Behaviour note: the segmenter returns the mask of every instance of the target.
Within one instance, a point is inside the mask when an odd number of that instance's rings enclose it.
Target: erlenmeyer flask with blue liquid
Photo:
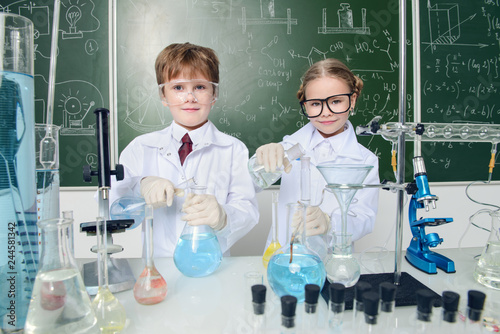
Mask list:
[[[178,270],[186,276],[191,277],[202,277],[210,275],[219,267],[222,260],[222,252],[215,232],[209,225],[203,225],[191,226],[187,222],[178,240],[174,253],[174,262]],[[206,193],[206,187],[202,186],[193,186],[188,189],[191,194],[187,195],[187,200],[192,196],[202,195]]]

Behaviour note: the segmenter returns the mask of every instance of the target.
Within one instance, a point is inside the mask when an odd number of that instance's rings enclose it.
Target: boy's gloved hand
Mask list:
[[[166,179],[160,177],[154,176],[149,176],[142,179],[140,185],[141,194],[144,198],[146,203],[151,205],[155,208],[172,205],[175,190],[172,182]]]
[[[330,227],[330,217],[325,213],[317,206],[308,206],[306,213],[306,236],[310,236],[326,234]],[[294,230],[298,230],[302,228],[302,220],[303,222],[302,212],[298,211],[294,215],[292,222],[292,226]]]
[[[260,146],[256,151],[257,162],[264,166],[266,172],[275,172],[277,168],[283,166],[285,172],[288,173],[291,171],[292,166],[288,160],[284,156],[284,149],[282,145],[277,143],[271,143]]]
[[[183,212],[187,214],[180,218],[185,221],[190,225],[208,225],[215,230],[221,230],[227,225],[227,216],[222,206],[217,201],[214,195],[210,195],[206,194],[198,195],[190,193],[187,197],[182,209]]]

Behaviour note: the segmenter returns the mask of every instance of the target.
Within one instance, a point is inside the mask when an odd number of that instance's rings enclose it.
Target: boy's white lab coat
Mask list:
[[[365,164],[375,166],[363,182],[367,184],[380,184],[378,173],[378,158],[370,151],[358,143],[351,123],[347,121],[345,131],[328,139],[337,141],[335,147],[340,149],[335,151],[334,155],[322,161],[316,161],[313,149],[317,144],[318,137],[313,135],[317,130],[310,122],[291,135],[284,137],[282,144],[285,150],[299,142],[306,151],[305,156],[310,157],[311,183],[311,205],[317,205],[321,200],[321,194],[326,185],[326,181],[316,167],[320,163],[330,161],[340,164]],[[357,240],[372,231],[375,221],[378,208],[378,188],[366,188],[357,191],[350,206],[347,225],[348,233],[352,233],[352,241]],[[300,198],[301,193],[300,186],[301,169],[300,160],[292,161],[293,167],[289,174],[283,173],[280,186],[278,216],[280,233],[280,244],[284,245],[286,241],[286,203],[296,203]],[[332,192],[325,191],[323,201],[319,208],[332,217],[331,231],[341,232],[341,216],[337,200]]]
[[[172,125],[162,130],[142,135],[134,139],[123,151],[120,156],[120,163],[124,165],[125,173],[125,180],[119,181],[113,180],[110,195],[110,204],[118,198],[125,196],[140,196],[140,180],[144,177],[153,175],[166,178],[176,185],[190,178],[195,177],[197,184],[207,186],[207,193],[215,195],[218,201],[223,207],[227,215],[227,226],[216,234],[218,238],[223,253],[228,256],[230,247],[257,224],[259,215],[254,188],[247,168],[248,158],[248,150],[242,142],[235,138],[220,132],[210,121],[204,125],[208,127],[201,142],[193,144],[193,150],[187,157],[183,166],[181,166],[177,146],[172,140]],[[175,197],[171,207],[165,207],[154,210],[154,253],[155,257],[173,256],[176,244],[186,222],[181,220],[184,198]]]

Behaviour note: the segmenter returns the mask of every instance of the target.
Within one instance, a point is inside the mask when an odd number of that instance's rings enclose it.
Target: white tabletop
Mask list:
[[[249,322],[249,303],[247,293],[249,289],[245,285],[244,274],[251,271],[261,272],[264,276],[264,284],[268,285],[261,257],[226,257],[216,272],[209,276],[201,278],[191,278],[183,276],[174,265],[172,258],[155,259],[155,265],[167,282],[168,292],[164,301],[158,304],[147,306],[139,304],[135,301],[132,289],[114,294],[126,309],[128,321],[123,333],[251,333]],[[437,274],[429,275],[414,268],[403,258],[402,271],[406,272],[439,294],[447,290],[455,291],[461,295],[460,309],[465,310],[468,290],[474,289],[482,291],[487,294],[486,306],[483,314],[493,316],[500,321],[500,291],[487,288],[476,282],[472,276],[475,265],[474,257],[482,251],[478,248],[465,248],[467,249],[441,250],[436,251],[452,259],[455,263],[456,273],[448,274],[439,270]],[[394,271],[394,252],[368,253],[355,255],[360,262],[363,274],[372,273],[385,273]],[[279,333],[280,321],[280,301],[268,286],[266,311],[268,333]],[[395,315],[399,317],[402,328],[401,333],[410,332],[416,307],[397,307]],[[321,327],[326,328],[327,306],[325,301],[320,297],[319,315]],[[136,278],[143,271],[144,265],[141,259],[131,259],[129,261]],[[352,311],[345,311],[344,332],[348,333]],[[300,320],[304,305],[297,304],[297,326],[301,325]],[[432,317],[437,321],[441,312],[438,308]],[[326,332],[325,328],[318,333]]]

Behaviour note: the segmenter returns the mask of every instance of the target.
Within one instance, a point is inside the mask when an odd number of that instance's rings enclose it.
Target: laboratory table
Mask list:
[[[199,278],[186,277],[177,270],[172,258],[155,258],[155,265],[167,282],[168,292],[165,300],[155,305],[141,305],[135,301],[132,290],[114,293],[126,309],[127,323],[122,333],[229,333],[233,334],[244,333],[251,333],[249,289],[246,285],[244,277],[246,273],[255,271],[263,273],[263,281],[268,287],[266,309],[267,333],[279,333],[280,323],[280,301],[268,286],[265,270],[260,256],[248,257],[225,257],[217,271],[210,276]],[[481,248],[435,250],[441,254],[447,256],[455,262],[456,273],[449,274],[439,270],[437,274],[427,274],[413,267],[403,257],[402,271],[407,273],[440,295],[447,290],[455,291],[460,294],[460,311],[464,313],[467,300],[467,291],[473,289],[483,291],[487,296],[484,314],[500,321],[500,291],[488,288],[476,282],[472,276],[476,261],[475,257],[481,253]],[[355,254],[360,263],[362,274],[381,273],[389,273],[394,271],[394,252],[369,253]],[[416,310],[415,306],[396,307],[395,315],[398,319],[399,328],[397,333],[411,333]],[[320,328],[317,333],[327,333],[327,304],[321,297],[318,309]],[[137,278],[144,268],[143,259],[128,259],[134,274]],[[352,311],[345,311],[343,333],[350,333]],[[300,327],[304,304],[297,304],[297,326]],[[434,308],[433,322],[437,322],[441,314],[441,308]],[[87,262],[82,259],[78,263]]]

